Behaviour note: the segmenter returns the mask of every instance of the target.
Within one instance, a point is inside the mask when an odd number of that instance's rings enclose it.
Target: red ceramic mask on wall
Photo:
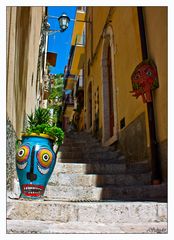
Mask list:
[[[133,91],[130,92],[135,94],[132,95],[135,96],[137,99],[141,94],[144,103],[153,101],[152,100],[152,98],[151,91],[159,87],[158,78],[157,69],[155,65],[152,60],[146,60],[142,62],[135,68],[135,69],[131,77],[133,90]]]

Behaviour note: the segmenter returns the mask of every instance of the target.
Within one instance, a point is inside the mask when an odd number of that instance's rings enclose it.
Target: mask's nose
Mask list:
[[[35,150],[35,146],[33,146],[31,154],[31,159],[30,172],[27,172],[27,179],[30,179],[28,180],[33,181],[37,179],[37,175],[33,173],[34,169],[34,158]]]
[[[33,173],[29,172],[27,174],[27,179],[30,179],[28,180],[33,181],[37,179],[37,175]]]

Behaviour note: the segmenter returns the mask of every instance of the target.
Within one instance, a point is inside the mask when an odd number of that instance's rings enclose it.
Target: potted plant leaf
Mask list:
[[[35,112],[28,116],[28,122],[29,126],[27,127],[26,132],[21,134],[22,140],[18,140],[22,143],[20,143],[17,148],[16,161],[16,165],[17,173],[19,180],[21,193],[20,197],[33,199],[37,198],[41,198],[44,194],[46,186],[55,166],[56,158],[59,148],[63,141],[64,137],[64,133],[61,128],[56,127],[52,122],[49,109],[40,108],[36,109],[35,108]],[[55,146],[58,148],[55,150]]]

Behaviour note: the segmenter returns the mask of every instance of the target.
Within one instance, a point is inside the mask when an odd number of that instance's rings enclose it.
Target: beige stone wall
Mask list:
[[[7,19],[6,32],[7,46],[7,61],[6,59],[7,69],[6,89],[7,103],[6,107],[7,115],[6,130],[7,140],[7,151],[6,155],[7,171],[7,191],[13,191],[14,183],[16,176],[15,166],[16,151],[15,142],[16,144],[16,139],[20,137],[20,133],[25,128],[26,114],[30,114],[31,110],[33,110],[37,103],[36,94],[37,67],[39,50],[40,36],[41,23],[44,12],[45,7],[7,7],[6,11]]]
[[[36,89],[37,67],[39,48],[41,23],[44,11],[44,7],[7,7],[7,114],[18,136],[23,128],[23,124],[25,113],[29,113],[33,110],[37,103],[36,100]]]

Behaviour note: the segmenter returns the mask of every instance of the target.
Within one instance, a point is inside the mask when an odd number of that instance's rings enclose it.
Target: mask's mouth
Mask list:
[[[41,185],[31,184],[23,184],[22,187],[22,192],[23,196],[30,197],[39,197],[43,195],[44,193],[45,187]]]

